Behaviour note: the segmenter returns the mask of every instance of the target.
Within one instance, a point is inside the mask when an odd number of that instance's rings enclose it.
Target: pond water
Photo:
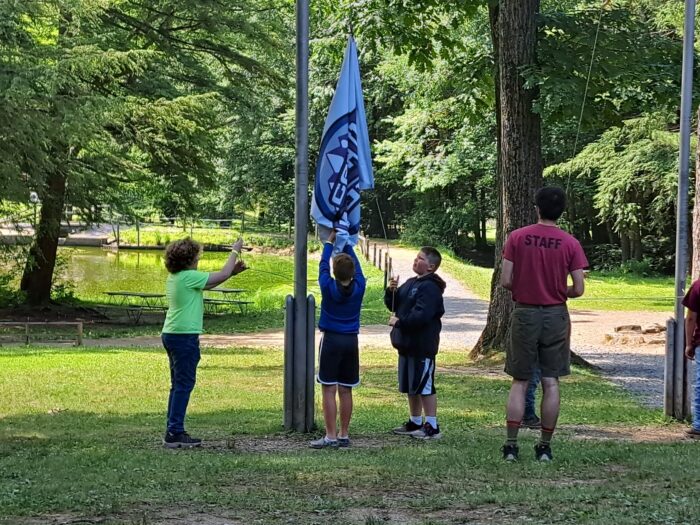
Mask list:
[[[84,248],[62,247],[59,251],[60,262],[58,272],[60,282],[67,282],[73,287],[75,296],[80,299],[88,301],[104,302],[108,299],[104,293],[108,291],[164,292],[166,280],[168,273],[164,265],[164,250],[135,251],[125,250],[118,251],[104,250],[100,248]],[[263,291],[268,295],[284,295],[293,291],[293,257],[262,254],[244,254],[243,257],[250,270],[233,277],[222,286],[247,289],[249,295],[258,294]],[[228,257],[228,253],[214,252],[204,252],[198,268],[204,271],[217,271],[222,267]],[[309,261],[309,279],[315,279],[317,261]]]

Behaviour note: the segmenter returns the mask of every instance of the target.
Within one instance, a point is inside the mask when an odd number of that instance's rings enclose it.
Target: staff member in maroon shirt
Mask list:
[[[529,380],[538,365],[542,373],[541,438],[535,448],[536,460],[549,462],[552,458],[551,441],[558,417],[560,404],[559,377],[570,374],[570,321],[566,303],[567,299],[581,296],[584,292],[584,269],[588,263],[580,243],[572,236],[560,229],[556,224],[566,207],[565,191],[557,187],[544,187],[538,191],[535,197],[538,223],[515,230],[509,236],[504,247],[501,285],[510,290],[515,303],[511,323],[511,335],[507,350],[505,370],[513,379],[507,405],[507,440],[502,449],[504,460],[513,461],[518,458],[517,438],[524,411],[525,396]],[[566,284],[570,274],[573,281],[573,287]]]

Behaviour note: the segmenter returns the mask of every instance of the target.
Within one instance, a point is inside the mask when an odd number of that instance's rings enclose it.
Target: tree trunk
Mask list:
[[[499,131],[497,184],[499,199],[499,218],[497,230],[495,267],[491,287],[491,297],[486,327],[470,355],[475,356],[494,350],[503,350],[509,333],[512,304],[511,294],[499,285],[502,264],[501,255],[506,236],[509,232],[535,222],[534,195],[542,182],[541,124],[539,115],[533,112],[533,103],[538,94],[536,90],[525,88],[522,70],[533,65],[536,59],[536,19],[539,9],[539,0],[501,0],[497,6],[490,6],[489,11],[493,43],[498,66],[497,89],[497,123]],[[498,45],[505,41],[509,45]]]
[[[696,153],[695,172],[695,195],[692,216],[692,254],[691,259],[692,263],[691,272],[692,280],[694,281],[700,278],[700,176],[697,175],[700,170],[700,148],[697,148]],[[700,107],[698,110],[698,120],[697,135],[700,140]]]
[[[631,257],[631,246],[630,239],[626,232],[620,232],[620,241],[622,256],[622,263],[627,262]]]
[[[66,176],[57,171],[53,171],[47,176],[45,192],[41,197],[42,203],[40,218],[38,227],[21,280],[20,287],[27,295],[27,303],[34,306],[47,304],[50,300],[50,296],[60,231],[60,224],[66,196]]]

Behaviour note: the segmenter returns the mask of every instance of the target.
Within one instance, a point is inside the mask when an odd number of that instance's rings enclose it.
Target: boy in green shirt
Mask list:
[[[224,282],[233,275],[240,273],[246,269],[245,264],[238,259],[243,242],[240,238],[233,246],[231,254],[223,268],[217,272],[210,273],[197,270],[201,252],[201,245],[189,238],[171,243],[166,249],[165,264],[169,272],[166,282],[166,295],[168,303],[168,309],[161,336],[170,362],[171,387],[168,401],[167,428],[163,443],[166,448],[196,447],[201,445],[201,440],[189,436],[184,427],[184,420],[190,396],[196,381],[196,370],[200,358],[199,335],[203,330],[203,291],[210,289]]]

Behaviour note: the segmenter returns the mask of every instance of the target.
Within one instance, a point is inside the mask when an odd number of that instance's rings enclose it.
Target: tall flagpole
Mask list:
[[[695,0],[686,0],[682,71],[680,129],[679,176],[678,183],[675,282],[675,334],[673,347],[668,348],[667,352],[673,352],[673,357],[667,355],[666,366],[666,390],[667,396],[672,392],[672,400],[666,403],[666,410],[668,415],[680,420],[685,419],[689,414],[687,382],[687,365],[684,355],[685,338],[684,333],[684,308],[682,304],[687,274],[688,203],[689,169],[692,97],[694,38],[694,28],[696,4]]]
[[[295,257],[293,358],[292,420],[292,427],[299,432],[310,431],[313,425],[313,411],[311,411],[311,422],[308,417],[308,403],[313,404],[313,392],[308,400],[308,367],[307,286],[307,246],[309,209],[308,188],[308,94],[309,60],[309,0],[296,0],[296,152],[295,181]]]

